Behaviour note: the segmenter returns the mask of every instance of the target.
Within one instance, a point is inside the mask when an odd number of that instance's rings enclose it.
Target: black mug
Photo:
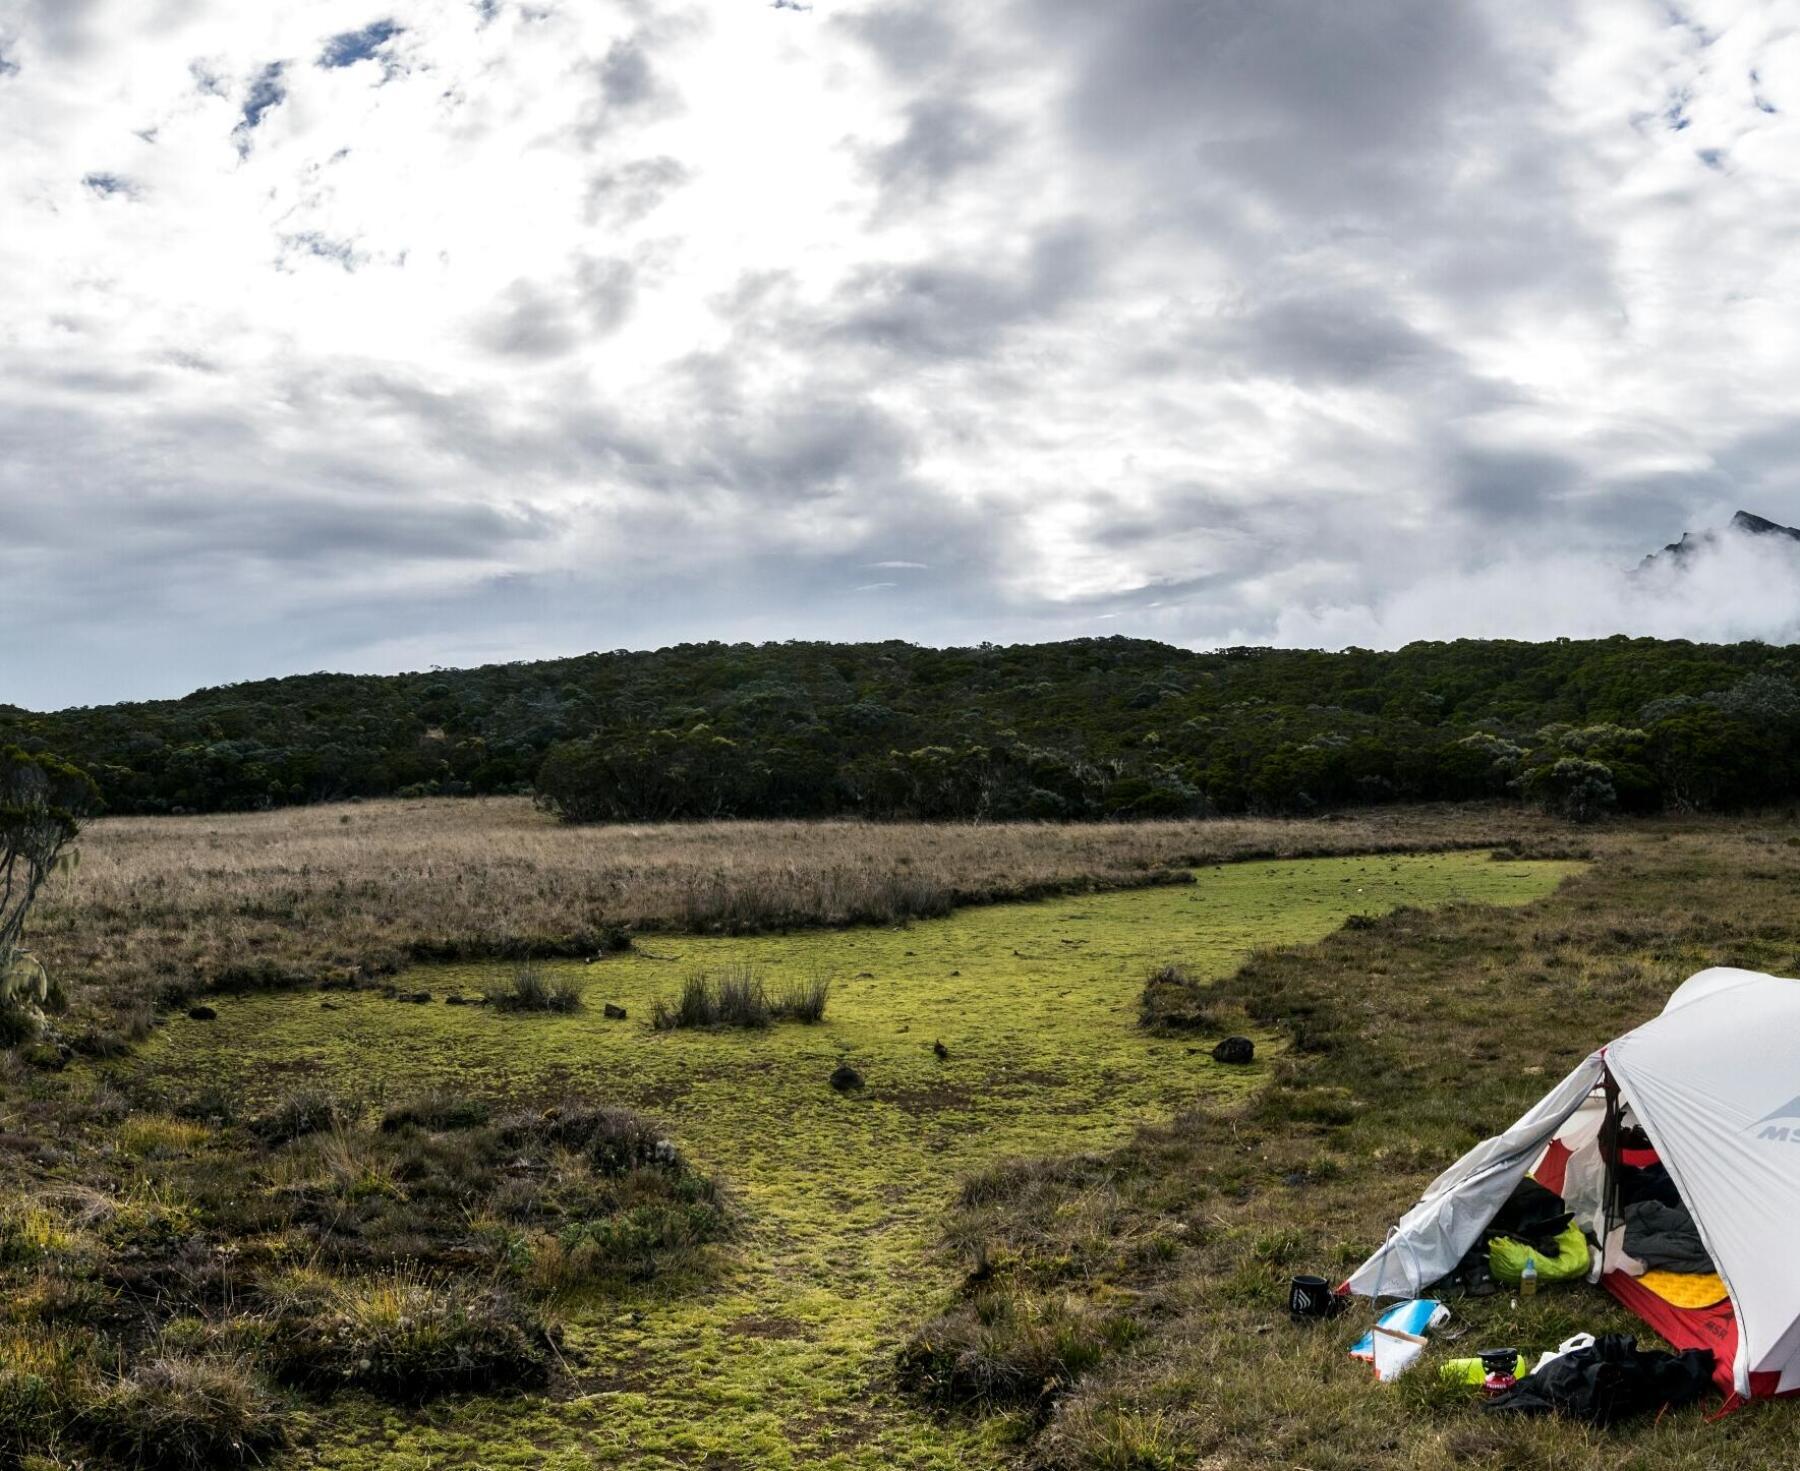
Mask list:
[[[1479,1355],[1484,1374],[1491,1376],[1514,1376],[1518,1366],[1519,1352],[1515,1347],[1482,1351]]]
[[[1324,1319],[1335,1315],[1343,1306],[1342,1300],[1333,1293],[1329,1282],[1321,1276],[1295,1275],[1290,1282],[1289,1313],[1296,1320]]]

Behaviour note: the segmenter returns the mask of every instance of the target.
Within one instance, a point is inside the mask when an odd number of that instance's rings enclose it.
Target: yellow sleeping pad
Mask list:
[[[1726,1286],[1717,1274],[1680,1273],[1663,1270],[1650,1270],[1637,1279],[1640,1284],[1670,1304],[1680,1308],[1697,1309],[1712,1306],[1728,1297]]]

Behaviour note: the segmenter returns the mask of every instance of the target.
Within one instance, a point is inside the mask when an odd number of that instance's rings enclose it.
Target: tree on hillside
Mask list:
[[[9,747],[0,749],[0,1042],[17,1042],[36,1035],[43,1025],[43,1009],[53,996],[45,968],[21,946],[26,919],[43,885],[55,873],[72,869],[75,851],[68,846],[99,799],[95,785],[81,770],[55,759]]]

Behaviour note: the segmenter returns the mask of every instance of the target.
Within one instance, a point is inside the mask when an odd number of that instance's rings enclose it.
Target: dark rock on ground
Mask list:
[[[606,1019],[625,1020],[628,1016],[627,1008],[608,1001],[603,1007],[603,1014]]]
[[[841,1093],[845,1093],[862,1089],[864,1085],[864,1079],[861,1073],[847,1063],[841,1063],[830,1076],[829,1081],[831,1087]]]
[[[210,1021],[216,1019],[217,1013],[215,1009],[209,1006],[201,1004],[190,1007],[186,1015],[191,1019],[201,1021]]]
[[[1238,1036],[1225,1038],[1211,1051],[1214,1060],[1223,1064],[1241,1065],[1251,1063],[1254,1058],[1254,1044],[1251,1039]]]

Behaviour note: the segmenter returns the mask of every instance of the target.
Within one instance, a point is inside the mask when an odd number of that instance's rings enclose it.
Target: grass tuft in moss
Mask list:
[[[830,994],[830,981],[820,978],[794,983],[772,993],[750,965],[734,963],[715,974],[701,969],[686,977],[677,1000],[670,1002],[659,998],[652,1006],[652,1029],[664,1031],[688,1028],[762,1028],[785,1019],[813,1025],[823,1019]]]
[[[570,1013],[582,1009],[583,987],[581,983],[567,976],[553,975],[536,965],[527,962],[516,967],[509,978],[483,987],[483,994],[488,1004],[497,1010],[516,1013]]]
[[[332,1130],[344,1122],[344,1110],[335,1098],[321,1091],[308,1089],[291,1092],[271,1111],[254,1119],[250,1124],[251,1132],[268,1144],[288,1143],[308,1135]]]

